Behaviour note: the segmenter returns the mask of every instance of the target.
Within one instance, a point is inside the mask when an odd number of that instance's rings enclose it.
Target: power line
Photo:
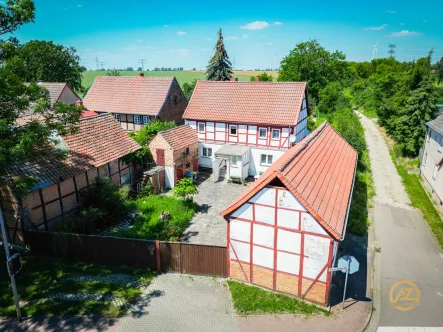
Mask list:
[[[101,69],[99,67],[99,61],[98,57],[95,58],[96,66],[96,70],[97,70]]]
[[[390,58],[394,58],[395,60],[395,54],[396,44],[390,43],[388,45],[388,57]]]
[[[142,71],[144,71],[144,62],[147,60],[145,59],[141,59],[140,58],[139,63],[141,63]]]
[[[100,62],[101,69],[103,70],[104,68],[105,62]]]

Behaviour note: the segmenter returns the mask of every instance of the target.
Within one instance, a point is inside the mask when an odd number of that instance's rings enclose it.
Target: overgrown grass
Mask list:
[[[134,277],[136,281],[146,286],[150,283],[156,273],[145,270],[136,270],[124,267],[114,268],[75,261],[66,261],[33,255],[23,255],[22,259],[23,267],[16,277],[18,292],[22,305],[22,314],[27,316],[46,315],[75,315],[98,314],[108,316],[117,316],[126,313],[123,308],[114,306],[110,302],[100,301],[63,301],[51,297],[54,293],[61,292],[71,294],[82,292],[93,294],[110,294],[122,298],[128,303],[135,303],[143,291],[133,285],[118,285],[113,283],[93,281],[85,282],[71,281],[66,279],[72,276],[82,275],[87,276],[102,276],[119,273],[129,274]],[[0,316],[15,316],[15,307],[13,303],[13,295],[9,280],[3,273],[0,277]],[[0,264],[4,265],[4,261],[0,260]],[[0,246],[0,251],[4,250]]]
[[[392,147],[391,146],[390,151],[391,157],[398,172],[401,177],[407,193],[411,201],[412,206],[420,210],[438,241],[441,248],[443,249],[443,223],[436,209],[427,194],[420,181],[419,175],[414,172],[410,172],[411,168],[418,163],[415,159],[403,159],[397,158]]]
[[[367,118],[371,119],[376,118],[378,118],[378,116],[375,109],[371,109],[365,110],[361,109],[363,110],[360,110],[362,114],[364,114]]]
[[[117,231],[112,235],[123,237],[137,238],[154,240],[172,241],[177,240],[189,224],[198,207],[198,205],[192,201],[173,198],[174,197],[152,195],[154,196],[142,197],[134,201],[129,201],[128,204],[131,210],[136,210],[139,214],[132,228]],[[159,220],[159,217],[162,212],[168,212],[170,216],[170,220]]]
[[[291,297],[269,291],[264,290],[260,288],[243,284],[244,283],[229,280],[228,283],[232,296],[234,306],[238,313],[246,315],[251,314],[274,314],[285,313],[310,315],[323,313],[326,317],[330,315],[328,311],[319,307]]]

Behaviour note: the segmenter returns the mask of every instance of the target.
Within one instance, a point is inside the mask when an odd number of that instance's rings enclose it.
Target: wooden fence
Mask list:
[[[50,256],[76,259],[90,262],[140,268],[145,268],[167,272],[223,277],[228,277],[227,264],[227,251],[225,247],[174,242],[152,241],[146,240],[76,234],[70,234],[34,231],[25,231],[25,243],[30,246],[31,252]]]

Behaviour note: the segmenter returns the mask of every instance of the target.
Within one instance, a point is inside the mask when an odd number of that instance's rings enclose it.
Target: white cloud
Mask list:
[[[82,8],[84,6],[80,4],[77,5],[78,8]]]
[[[387,36],[390,37],[400,37],[413,36],[417,36],[421,35],[421,33],[407,30],[403,30],[399,32],[394,32]]]
[[[427,23],[429,21],[425,19],[424,21],[423,19],[423,23]]]
[[[268,42],[267,45],[273,45],[273,43],[272,42]]]
[[[244,34],[243,33],[242,38],[246,39],[250,37],[248,36],[250,35]]]
[[[182,31],[177,31],[177,33],[176,31],[177,35],[186,35],[186,32]]]
[[[139,40],[136,41],[139,43],[141,43],[143,41],[139,39]]]
[[[241,39],[237,36],[226,36],[228,37],[224,37],[224,39],[229,41],[230,40],[236,40]]]
[[[278,21],[274,22],[274,25],[283,25],[283,23]]]
[[[400,26],[404,26],[405,24],[404,23],[400,23]]]
[[[212,49],[208,48],[201,48],[200,51],[207,52],[205,51],[209,51]]]
[[[207,41],[212,41],[212,38],[206,38]]]
[[[387,13],[391,14],[395,14],[396,12],[396,10],[387,10]]]
[[[270,26],[270,24],[265,21],[255,21],[250,23],[249,23],[243,26],[241,26],[241,29],[252,30],[260,30],[266,28]]]
[[[179,49],[173,49],[169,50],[169,52],[182,56],[186,56],[190,51],[189,49],[181,48]]]
[[[165,25],[162,27],[166,28],[170,27],[170,25]]]
[[[367,27],[363,29],[366,30],[377,31],[385,29],[388,25],[387,24],[383,24],[383,25],[375,27]]]

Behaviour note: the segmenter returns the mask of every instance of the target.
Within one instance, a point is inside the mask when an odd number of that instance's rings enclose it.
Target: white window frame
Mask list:
[[[261,154],[260,155],[260,165],[263,166],[268,166],[272,165],[273,161],[274,161],[273,159],[273,155]],[[263,156],[265,156],[266,161],[264,164],[263,160]],[[270,160],[271,158],[271,162]]]
[[[150,122],[149,116],[144,115],[143,118],[143,124],[149,124]]]
[[[202,147],[202,157],[211,158],[212,156],[212,148],[204,147]],[[205,152],[206,150],[206,154]]]
[[[197,124],[198,130],[199,133],[204,133],[205,131],[205,123],[201,122],[200,122]],[[200,130],[200,125],[204,126],[203,127],[203,130]]]
[[[238,126],[236,125],[229,125],[229,135],[232,136],[237,136],[238,134]],[[232,134],[232,129],[235,128],[235,134]]]
[[[134,115],[134,124],[141,124],[141,115]]]
[[[115,112],[114,117],[116,120],[116,121],[120,123],[121,122],[120,119],[120,114],[116,113]]]
[[[280,129],[272,129],[271,132],[271,139],[274,140],[280,140],[280,134],[281,136]],[[274,132],[278,132],[278,137],[276,138],[274,138]]]
[[[267,128],[260,128],[259,126],[259,130],[258,135],[259,139],[266,139],[267,137]],[[261,130],[264,130],[265,132],[264,137],[261,136]]]

